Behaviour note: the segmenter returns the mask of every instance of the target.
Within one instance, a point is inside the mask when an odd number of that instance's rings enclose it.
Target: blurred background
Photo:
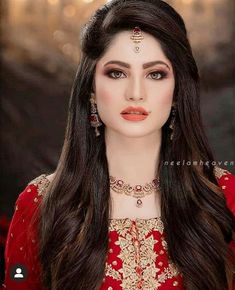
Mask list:
[[[4,244],[10,220],[13,214],[15,201],[20,192],[24,189],[29,181],[43,173],[52,173],[55,169],[62,147],[67,115],[67,109],[71,88],[79,60],[80,54],[79,34],[82,26],[96,9],[107,1],[93,0],[2,0],[0,5],[1,23],[1,113],[1,165],[2,171],[0,183],[1,187],[0,206],[1,253],[3,253]],[[220,166],[234,173],[235,123],[235,16],[235,6],[233,0],[171,0],[167,1],[181,14],[185,21],[194,55],[198,65],[202,81],[201,94],[201,106],[203,119],[209,140],[216,157],[216,161],[224,162]],[[0,272],[2,280],[4,271]],[[3,259],[0,266],[3,270]]]

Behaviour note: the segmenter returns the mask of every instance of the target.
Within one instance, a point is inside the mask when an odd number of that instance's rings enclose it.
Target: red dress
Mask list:
[[[111,219],[109,231],[109,251],[107,257],[105,275],[100,290],[117,290],[121,289],[130,290],[142,289],[155,290],[171,290],[169,289],[183,290],[183,277],[176,267],[170,260],[167,254],[167,244],[164,237],[164,227],[160,217],[146,219]],[[43,290],[40,277],[41,267],[38,257],[38,248],[36,230],[36,226],[28,227],[33,215],[37,209],[44,191],[50,182],[47,178],[47,174],[43,174],[31,181],[19,196],[15,205],[15,212],[9,230],[7,238],[5,256],[6,268],[3,289],[14,290]],[[215,172],[218,182],[224,193],[227,201],[228,206],[235,215],[235,176],[229,172],[220,168],[216,167]],[[231,242],[230,246],[235,252],[235,245]]]

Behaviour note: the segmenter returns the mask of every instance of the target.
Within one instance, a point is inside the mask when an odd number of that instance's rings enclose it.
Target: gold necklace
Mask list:
[[[151,193],[160,189],[160,184],[159,177],[151,182],[147,183],[143,186],[138,184],[139,185],[132,186],[129,184],[124,183],[124,181],[116,178],[112,176],[109,176],[110,180],[110,185],[111,189],[118,193],[123,193],[129,196],[133,196],[133,197],[137,198],[136,205],[138,208],[142,207],[143,203],[141,199],[142,198],[147,195],[150,195]]]

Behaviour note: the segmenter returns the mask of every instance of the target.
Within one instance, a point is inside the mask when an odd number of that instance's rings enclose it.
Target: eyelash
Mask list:
[[[159,80],[164,79],[167,75],[167,73],[165,71],[161,70],[156,70],[158,71],[154,71],[149,74],[160,74],[162,75],[161,78],[151,78],[154,80]],[[119,79],[122,77],[112,77],[111,74],[114,73],[121,73],[125,74],[120,70],[119,70],[111,69],[113,70],[108,70],[106,73],[106,75],[109,75],[107,76],[113,79]]]

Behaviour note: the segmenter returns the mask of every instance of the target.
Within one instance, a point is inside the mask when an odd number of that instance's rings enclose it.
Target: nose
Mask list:
[[[139,78],[135,77],[137,78],[130,79],[126,92],[126,98],[127,100],[136,101],[142,100],[142,102],[145,98],[145,93],[144,86],[142,82]]]

